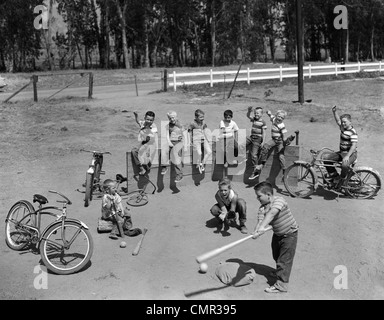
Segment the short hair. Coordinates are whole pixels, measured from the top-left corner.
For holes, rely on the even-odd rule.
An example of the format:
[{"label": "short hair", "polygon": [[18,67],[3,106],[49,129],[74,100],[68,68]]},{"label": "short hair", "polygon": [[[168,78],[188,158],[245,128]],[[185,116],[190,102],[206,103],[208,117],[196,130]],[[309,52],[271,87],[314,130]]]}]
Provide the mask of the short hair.
[{"label": "short hair", "polygon": [[155,118],[155,113],[152,111],[147,111],[145,115],[146,118],[147,116]]},{"label": "short hair", "polygon": [[264,111],[262,107],[259,106],[255,108],[255,112],[257,110],[261,110],[263,112]]},{"label": "short hair", "polygon": [[229,116],[232,118],[233,118],[233,111],[231,110],[228,110],[224,111],[224,117]]},{"label": "short hair", "polygon": [[175,111],[169,111],[167,114],[168,117],[175,116],[173,117],[177,117],[177,112]]},{"label": "short hair", "polygon": [[111,179],[107,179],[103,182],[103,186],[104,190],[108,190],[106,189],[112,187],[116,185],[116,181],[115,181]]},{"label": "short hair", "polygon": [[267,181],[265,181],[258,183],[254,188],[255,192],[261,192],[263,194],[273,194],[273,187],[271,183]]},{"label": "short hair", "polygon": [[351,121],[352,118],[350,114],[344,114],[340,116],[340,119],[346,118],[347,120]]},{"label": "short hair", "polygon": [[285,118],[287,116],[287,112],[283,110],[279,110],[276,112],[276,116],[280,114]]},{"label": "short hair", "polygon": [[200,115],[205,115],[204,111],[200,110],[202,109],[198,109],[195,111],[195,115],[196,117]]},{"label": "short hair", "polygon": [[222,186],[228,186],[230,190],[231,188],[231,180],[229,178],[225,177],[219,181],[218,185],[219,187]]}]

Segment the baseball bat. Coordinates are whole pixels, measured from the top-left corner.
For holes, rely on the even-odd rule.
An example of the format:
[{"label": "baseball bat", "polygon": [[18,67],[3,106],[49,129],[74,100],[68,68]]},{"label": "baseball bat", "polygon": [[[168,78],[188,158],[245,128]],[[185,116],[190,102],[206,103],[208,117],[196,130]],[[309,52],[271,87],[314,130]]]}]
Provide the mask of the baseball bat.
[{"label": "baseball bat", "polygon": [[147,230],[145,227],[143,230],[143,232],[139,241],[132,253],[132,255],[137,256],[141,248],[145,234],[146,234]]},{"label": "baseball bat", "polygon": [[[230,249],[252,238],[253,236],[254,235],[249,235],[245,237],[218,248],[212,250],[196,257],[196,261],[200,264]],[[259,233],[257,237],[261,236],[264,233],[272,229],[272,227],[268,227],[265,232],[261,233]]]}]

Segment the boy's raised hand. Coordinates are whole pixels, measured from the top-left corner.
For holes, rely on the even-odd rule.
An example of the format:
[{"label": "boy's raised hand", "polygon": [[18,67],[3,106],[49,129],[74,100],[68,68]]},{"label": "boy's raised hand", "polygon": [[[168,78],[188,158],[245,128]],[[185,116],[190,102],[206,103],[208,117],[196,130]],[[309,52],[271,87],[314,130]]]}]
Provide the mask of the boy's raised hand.
[{"label": "boy's raised hand", "polygon": [[333,112],[336,112],[337,110],[337,106],[334,106],[332,109]]},{"label": "boy's raised hand", "polygon": [[272,114],[273,113],[269,110],[266,112],[268,116],[271,116]]}]

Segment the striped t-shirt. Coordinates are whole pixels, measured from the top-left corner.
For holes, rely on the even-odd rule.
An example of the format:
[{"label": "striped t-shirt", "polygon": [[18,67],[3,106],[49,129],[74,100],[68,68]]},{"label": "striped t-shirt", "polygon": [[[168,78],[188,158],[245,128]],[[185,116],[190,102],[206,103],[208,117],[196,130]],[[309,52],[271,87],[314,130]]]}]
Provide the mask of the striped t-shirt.
[{"label": "striped t-shirt", "polygon": [[256,137],[262,137],[263,133],[263,130],[267,130],[267,126],[266,122],[262,119],[256,120],[256,118],[255,117],[252,121],[251,136]]},{"label": "striped t-shirt", "polygon": [[285,199],[281,197],[276,196],[270,204],[261,206],[258,212],[258,220],[260,221],[264,219],[266,213],[273,208],[277,209],[278,212],[273,219],[270,224],[273,228],[273,232],[278,236],[281,236],[287,234],[292,233],[298,230],[298,225],[291,212]]},{"label": "striped t-shirt", "polygon": [[276,123],[275,118],[274,116],[271,116],[272,125],[271,129],[271,133],[272,139],[276,140],[280,140],[282,139],[282,135],[287,133],[288,132],[283,122],[279,123]]},{"label": "striped t-shirt", "polygon": [[350,149],[352,145],[352,143],[357,143],[358,141],[358,136],[356,130],[352,127],[349,129],[344,130],[346,129],[341,128],[340,143],[340,151],[343,152],[348,152]]}]

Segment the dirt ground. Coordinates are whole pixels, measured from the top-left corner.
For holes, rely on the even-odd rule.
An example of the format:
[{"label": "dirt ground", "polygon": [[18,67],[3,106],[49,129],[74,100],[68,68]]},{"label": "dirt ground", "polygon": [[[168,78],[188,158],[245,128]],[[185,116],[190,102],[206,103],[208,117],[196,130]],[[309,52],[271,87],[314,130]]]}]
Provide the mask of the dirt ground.
[{"label": "dirt ground", "polygon": [[[221,93],[205,95],[185,94],[178,92],[136,95],[122,91],[117,92],[95,89],[93,101],[73,97],[60,99],[49,103],[32,104],[28,101],[0,105],[1,162],[0,179],[3,186],[0,196],[0,300],[26,299],[107,300],[113,299],[144,300],[302,300],[323,299],[327,300],[384,299],[384,253],[382,245],[384,238],[384,191],[372,200],[352,200],[324,191],[316,193],[309,199],[296,199],[285,196],[300,227],[298,244],[288,294],[268,295],[263,291],[271,280],[269,273],[275,267],[270,248],[271,234],[267,234],[257,240],[251,240],[209,261],[207,274],[200,274],[194,257],[207,251],[244,237],[237,229],[231,228],[228,233],[216,233],[209,210],[213,204],[218,183],[210,182],[181,188],[181,192],[174,194],[168,189],[150,196],[150,202],[144,207],[131,209],[134,227],[149,228],[138,257],[130,254],[140,238],[126,238],[127,248],[121,249],[118,241],[109,240],[108,235],[96,233],[97,220],[100,215],[100,201],[94,199],[88,208],[83,207],[84,196],[75,190],[81,188],[91,155],[78,151],[82,148],[108,150],[113,154],[105,158],[105,178],[114,178],[117,173],[125,174],[125,152],[130,149],[137,133],[132,111],[138,110],[142,116],[146,110],[153,110],[157,115],[156,123],[166,119],[167,110],[176,110],[184,123],[192,121],[195,108],[206,110],[206,122],[211,129],[217,127],[225,109],[230,108],[239,127],[249,129],[249,122],[245,116],[248,105],[259,106],[275,111],[282,108],[289,112],[285,124],[290,132],[299,129],[303,158],[307,157],[310,148],[338,147],[339,133],[331,112],[331,107],[336,104],[344,111],[352,114],[359,137],[359,165],[372,167],[384,174],[383,152],[384,82],[379,79],[373,80],[314,83],[306,85],[306,98],[314,101],[302,106],[290,102],[298,99],[296,86],[282,86],[235,91],[231,100],[224,100]],[[65,276],[48,274],[48,289],[34,289],[35,267],[41,263],[40,256],[30,252],[14,252],[5,245],[4,220],[12,204],[21,199],[32,201],[32,195],[37,193],[47,196],[52,205],[57,199],[47,191],[54,189],[66,195],[74,202],[68,211],[69,216],[84,221],[90,228],[94,242],[94,251],[89,268],[76,274]],[[215,274],[215,270],[221,261],[247,262],[258,274],[252,284],[244,287],[224,287]],[[259,205],[252,189],[236,182],[234,188],[247,203],[248,212],[247,228],[252,231],[256,223],[256,215]],[[348,273],[348,289],[335,289],[334,282],[338,275],[337,266],[346,266]],[[272,90],[273,94],[265,97],[266,89]]]}]

